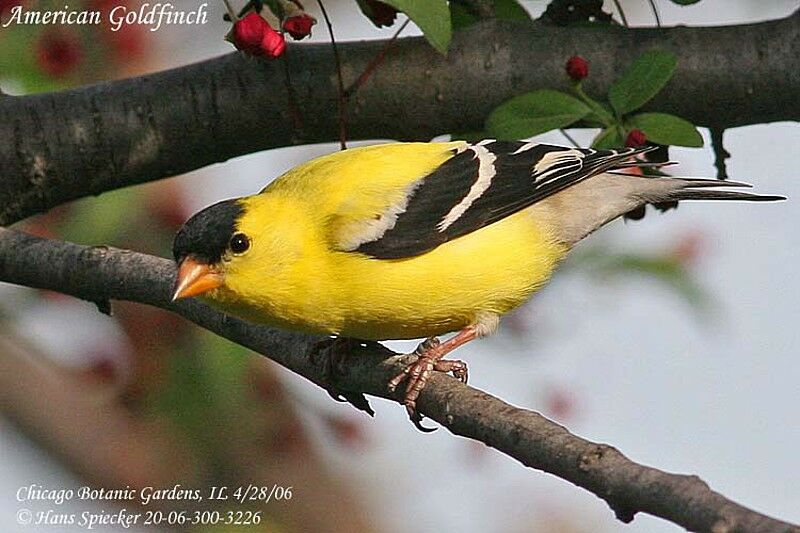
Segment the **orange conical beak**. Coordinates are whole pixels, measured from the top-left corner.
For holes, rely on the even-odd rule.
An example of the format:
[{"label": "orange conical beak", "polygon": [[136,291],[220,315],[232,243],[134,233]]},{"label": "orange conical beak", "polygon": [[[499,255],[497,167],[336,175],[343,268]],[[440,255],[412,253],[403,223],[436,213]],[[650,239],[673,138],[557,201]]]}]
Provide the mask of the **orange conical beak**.
[{"label": "orange conical beak", "polygon": [[199,295],[221,286],[223,282],[222,276],[214,270],[212,266],[198,261],[189,255],[179,264],[178,273],[172,298],[173,301],[180,299]]}]

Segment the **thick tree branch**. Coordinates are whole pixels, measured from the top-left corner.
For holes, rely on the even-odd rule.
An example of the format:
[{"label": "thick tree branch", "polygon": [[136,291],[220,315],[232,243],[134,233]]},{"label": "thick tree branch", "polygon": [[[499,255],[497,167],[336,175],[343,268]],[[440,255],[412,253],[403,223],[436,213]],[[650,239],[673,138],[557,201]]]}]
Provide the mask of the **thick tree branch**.
[{"label": "thick tree branch", "polygon": [[[739,505],[714,492],[699,477],[673,474],[635,463],[611,446],[591,442],[571,434],[568,430],[534,412],[518,408],[437,372],[422,393],[418,405],[421,412],[444,426],[453,433],[481,441],[518,460],[527,466],[548,472],[589,490],[607,502],[619,519],[628,522],[640,511],[667,519],[692,531],[715,533],[799,533],[800,528],[762,515]],[[176,271],[171,261],[128,251],[101,247],[88,247],[44,239],[0,228],[0,281],[59,291],[91,301],[128,300],[153,305],[176,312],[201,326],[264,355],[318,384],[325,386],[325,360],[310,355],[319,337],[294,334],[252,325],[223,315],[195,301],[170,302],[169,295]],[[333,385],[340,390],[366,393],[397,400],[386,392],[386,381],[401,369],[408,356],[399,356],[384,348],[370,347],[352,352]]]},{"label": "thick tree branch", "polygon": [[[328,45],[293,45],[289,71],[307,129],[295,130],[282,62],[259,60],[236,53],[185,67],[147,76],[50,94],[0,98],[0,202],[0,224],[7,224],[75,198],[171,176],[254,151],[305,142],[338,140],[337,80]],[[587,90],[599,95],[634,57],[653,46],[674,51],[680,59],[675,77],[649,107],[685,117],[701,125],[723,128],[781,120],[800,120],[800,12],[782,20],[729,27],[648,29],[601,28],[561,28],[537,24],[485,21],[457,34],[447,59],[439,55],[421,38],[399,39],[380,67],[349,104],[348,132],[352,138],[428,139],[442,133],[480,130],[489,111],[510,97],[536,88],[567,88],[563,65],[566,58],[579,52],[593,62]],[[379,41],[341,44],[342,62],[346,83],[354,81],[386,43]]]}]

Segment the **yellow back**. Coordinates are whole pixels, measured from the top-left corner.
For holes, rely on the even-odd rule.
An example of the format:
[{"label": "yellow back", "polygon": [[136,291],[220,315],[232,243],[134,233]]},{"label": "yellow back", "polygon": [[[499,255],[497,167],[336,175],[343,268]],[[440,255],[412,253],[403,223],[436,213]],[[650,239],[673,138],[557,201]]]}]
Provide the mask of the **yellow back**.
[{"label": "yellow back", "polygon": [[277,179],[260,194],[244,199],[246,211],[237,228],[250,236],[253,244],[248,254],[229,262],[225,288],[214,296],[217,303],[248,319],[286,328],[319,333],[334,333],[368,339],[409,338],[439,334],[464,327],[483,311],[502,314],[518,305],[546,280],[566,250],[552,241],[526,210],[418,256],[395,260],[381,260],[342,250],[338,244],[368,220],[403,199],[409,185],[428,174],[453,155],[453,150],[465,143],[404,143],[366,147],[340,152],[303,164]]}]

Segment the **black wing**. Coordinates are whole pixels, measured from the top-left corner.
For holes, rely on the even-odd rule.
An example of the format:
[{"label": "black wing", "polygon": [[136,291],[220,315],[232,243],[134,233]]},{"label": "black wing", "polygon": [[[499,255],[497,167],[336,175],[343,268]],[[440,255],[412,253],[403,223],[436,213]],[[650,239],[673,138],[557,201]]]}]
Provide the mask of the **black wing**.
[{"label": "black wing", "polygon": [[444,243],[496,222],[586,178],[623,165],[631,156],[648,151],[653,148],[625,148],[617,150],[601,150],[570,148],[529,142],[503,142],[488,140],[475,144],[467,145],[430,174],[421,179],[410,192],[404,210],[398,214],[390,228],[352,250],[380,259],[396,259],[415,256],[431,250]]}]

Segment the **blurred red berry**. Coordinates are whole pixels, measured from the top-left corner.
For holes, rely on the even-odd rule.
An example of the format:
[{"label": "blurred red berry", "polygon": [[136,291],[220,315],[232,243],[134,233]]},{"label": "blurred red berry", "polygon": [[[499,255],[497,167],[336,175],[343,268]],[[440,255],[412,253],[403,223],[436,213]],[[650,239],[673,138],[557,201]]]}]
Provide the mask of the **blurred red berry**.
[{"label": "blurred red berry", "polygon": [[635,129],[630,130],[626,138],[625,145],[628,147],[636,147],[643,146],[647,142],[647,138],[645,134],[642,130],[633,128]]},{"label": "blurred red berry", "polygon": [[[145,32],[145,26],[138,24],[123,24],[117,31],[112,31],[112,26],[103,24],[101,32],[103,39],[107,41],[110,46],[112,59],[126,66],[132,59],[136,59],[143,55],[146,50],[147,40],[146,35],[151,32]],[[94,11],[99,11],[104,19],[108,18],[111,10],[120,6],[130,8],[133,0],[89,0],[87,9]]]},{"label": "blurred red berry", "polygon": [[298,457],[307,456],[310,452],[310,444],[305,429],[298,419],[292,416],[284,419],[276,421],[273,426],[269,428],[269,433],[267,436],[271,455],[278,453]]},{"label": "blurred red berry", "polygon": [[86,371],[86,376],[94,381],[105,383],[115,383],[119,378],[119,370],[113,360],[106,357],[98,357],[89,367]]},{"label": "blurred red berry", "polygon": [[303,13],[298,15],[292,16],[285,19],[282,26],[284,31],[290,34],[295,40],[299,40],[309,36],[311,33],[312,26],[317,22],[315,18],[305,13]]},{"label": "blurred red berry", "polygon": [[147,38],[142,25],[134,24],[126,24],[116,31],[104,31],[103,36],[109,43],[113,52],[113,58],[120,63],[124,64],[142,56],[146,50]]},{"label": "blurred red berry", "polygon": [[282,397],[280,383],[270,374],[265,372],[263,368],[259,368],[256,372],[253,373],[251,379],[252,387],[256,396],[265,403],[277,403]]},{"label": "blurred red berry", "polygon": [[387,27],[393,25],[396,19],[398,12],[395,8],[385,3],[378,0],[364,0],[368,12],[366,13],[369,19],[378,27]]},{"label": "blurred red berry", "polygon": [[580,56],[572,56],[567,62],[565,68],[568,75],[572,80],[577,82],[587,78],[589,71],[589,62]]},{"label": "blurred red berry", "polygon": [[557,420],[561,421],[565,421],[573,417],[576,412],[576,401],[574,393],[563,387],[548,390],[545,400],[546,411],[551,416]]},{"label": "blurred red berry", "polygon": [[3,16],[8,11],[17,6],[21,4],[21,0],[0,0],[0,16]]},{"label": "blurred red berry", "polygon": [[285,41],[282,35],[271,27],[267,21],[255,12],[251,12],[241,19],[234,23],[233,32],[233,43],[237,48],[255,56],[279,57],[285,51]]},{"label": "blurred red berry", "polygon": [[55,30],[44,33],[37,42],[36,55],[38,65],[45,73],[54,78],[61,78],[74,72],[81,60],[83,55],[82,47],[77,37],[63,31]]},{"label": "blurred red berry", "polygon": [[334,437],[340,444],[349,448],[364,448],[368,443],[368,439],[362,424],[353,419],[334,415],[324,417],[324,421],[332,433]]},{"label": "blurred red berry", "polygon": [[689,267],[696,263],[701,255],[704,248],[705,242],[704,236],[698,232],[684,234],[673,246],[670,255],[684,267]]}]

